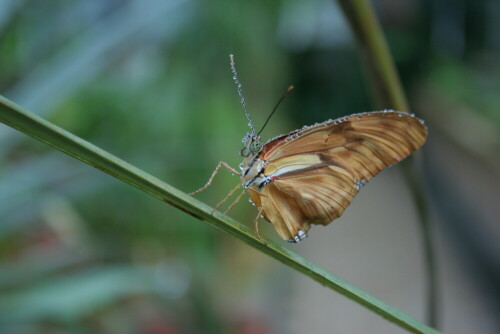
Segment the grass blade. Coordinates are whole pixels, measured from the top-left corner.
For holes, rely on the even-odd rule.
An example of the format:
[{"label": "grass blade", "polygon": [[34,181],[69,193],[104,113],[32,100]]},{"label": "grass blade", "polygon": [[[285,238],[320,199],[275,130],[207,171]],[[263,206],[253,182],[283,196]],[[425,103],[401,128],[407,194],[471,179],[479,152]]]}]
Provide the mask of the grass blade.
[{"label": "grass blade", "polygon": [[71,156],[105,172],[205,222],[239,239],[253,247],[311,278],[323,285],[340,293],[403,328],[415,333],[439,333],[396,309],[323,269],[293,252],[270,241],[262,242],[250,229],[238,222],[218,212],[211,214],[212,208],[149,174],[84,140],[22,108],[0,95],[0,121],[53,147]]}]

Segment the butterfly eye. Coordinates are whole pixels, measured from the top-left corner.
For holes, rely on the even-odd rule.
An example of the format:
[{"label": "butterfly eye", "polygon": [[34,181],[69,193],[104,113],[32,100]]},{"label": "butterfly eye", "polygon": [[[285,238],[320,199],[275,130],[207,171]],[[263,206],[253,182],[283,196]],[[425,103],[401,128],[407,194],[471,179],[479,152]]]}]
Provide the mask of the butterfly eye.
[{"label": "butterfly eye", "polygon": [[259,152],[262,148],[262,143],[261,145],[260,141],[253,141],[250,145],[250,150],[254,153],[255,153]]},{"label": "butterfly eye", "polygon": [[248,157],[251,153],[250,149],[249,149],[245,147],[240,151],[240,155],[243,157]]}]

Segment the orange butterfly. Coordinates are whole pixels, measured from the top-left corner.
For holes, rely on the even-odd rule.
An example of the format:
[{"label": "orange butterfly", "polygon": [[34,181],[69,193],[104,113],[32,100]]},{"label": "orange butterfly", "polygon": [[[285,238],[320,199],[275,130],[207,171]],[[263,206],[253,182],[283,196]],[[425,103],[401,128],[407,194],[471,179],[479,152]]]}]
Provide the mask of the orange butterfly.
[{"label": "orange butterfly", "polygon": [[[243,138],[244,145],[240,153],[243,158],[239,173],[224,162],[220,162],[206,186],[191,194],[198,193],[210,185],[218,170],[223,166],[241,177],[241,182],[216,208],[232,195],[241,184],[245,189],[226,212],[232,208],[247,190],[254,204],[260,209],[255,222],[261,215],[272,224],[280,236],[285,240],[292,242],[298,242],[306,237],[311,225],[327,225],[342,214],[357,193],[369,180],[383,169],[402,160],[424,143],[427,134],[427,130],[422,120],[403,112],[385,110],[356,114],[302,128],[285,135],[279,136],[263,144],[246,112],[252,131]],[[246,106],[236,72],[232,55],[231,64],[242,102],[246,110]]]}]

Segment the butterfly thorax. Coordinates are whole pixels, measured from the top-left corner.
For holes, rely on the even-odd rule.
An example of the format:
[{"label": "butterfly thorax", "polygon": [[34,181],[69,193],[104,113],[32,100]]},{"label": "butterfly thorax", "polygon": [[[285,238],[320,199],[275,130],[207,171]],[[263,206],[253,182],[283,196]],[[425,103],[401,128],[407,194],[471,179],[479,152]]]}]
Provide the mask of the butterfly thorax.
[{"label": "butterfly thorax", "polygon": [[259,189],[265,184],[269,183],[269,177],[265,176],[263,172],[267,161],[260,159],[259,155],[263,147],[259,137],[252,133],[248,133],[243,139],[244,146],[239,154],[243,157],[243,161],[240,165],[241,172],[241,178],[245,180],[243,186],[246,188],[253,186]]}]

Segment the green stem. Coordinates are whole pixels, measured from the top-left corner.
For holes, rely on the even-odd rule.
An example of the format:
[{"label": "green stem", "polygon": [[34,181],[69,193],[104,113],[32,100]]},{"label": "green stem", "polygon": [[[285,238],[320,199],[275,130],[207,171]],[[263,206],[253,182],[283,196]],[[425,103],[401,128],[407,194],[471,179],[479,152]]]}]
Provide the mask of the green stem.
[{"label": "green stem", "polygon": [[12,102],[0,96],[0,121],[54,147],[59,150],[71,156],[105,172],[179,209],[237,238],[327,287],[336,291],[403,328],[415,333],[439,333],[433,329],[425,325],[323,269],[293,252],[269,240],[264,241],[259,239],[252,230],[238,222],[218,212],[212,213],[212,208],[132,165],[51,123],[23,109]]},{"label": "green stem", "polygon": [[[343,11],[349,23],[358,43],[367,75],[375,102],[377,108],[386,108],[411,112],[386,42],[374,11],[368,0],[337,0]],[[402,164],[406,181],[409,185],[418,210],[425,263],[428,277],[427,310],[427,322],[433,327],[437,327],[438,322],[437,295],[438,291],[437,284],[437,271],[432,230],[429,218],[429,210],[422,185],[423,181],[420,173],[411,169],[411,164],[406,162]]]},{"label": "green stem", "polygon": [[400,111],[409,111],[408,104],[386,42],[383,35],[376,16],[370,3],[366,0],[337,0],[341,7],[346,17],[357,40],[367,75],[371,83],[370,87],[375,101],[377,108],[393,108]]},{"label": "green stem", "polygon": [[404,175],[413,196],[419,217],[421,237],[424,251],[424,260],[428,277],[426,318],[426,322],[431,326],[435,328],[439,328],[438,292],[437,275],[437,265],[435,256],[434,239],[433,230],[430,221],[429,210],[423,187],[423,182],[421,174],[415,170],[415,164],[412,164],[413,161],[408,161],[402,165]]}]

